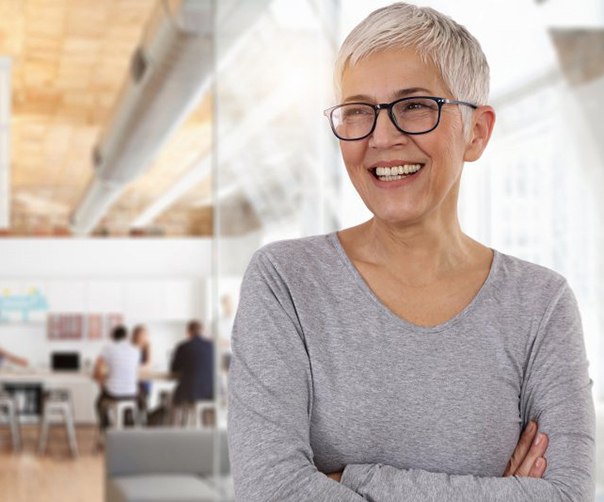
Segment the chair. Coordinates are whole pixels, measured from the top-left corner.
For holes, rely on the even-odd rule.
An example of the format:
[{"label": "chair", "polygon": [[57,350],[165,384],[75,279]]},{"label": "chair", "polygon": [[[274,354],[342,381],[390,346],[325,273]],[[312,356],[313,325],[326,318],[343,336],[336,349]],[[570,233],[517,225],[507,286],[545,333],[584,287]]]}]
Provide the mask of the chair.
[{"label": "chair", "polygon": [[133,422],[136,427],[146,424],[146,414],[139,410],[137,398],[133,397],[115,398],[104,397],[100,403],[100,413],[102,417],[106,417],[108,421],[106,428],[102,421],[97,431],[97,437],[95,443],[96,452],[102,450],[104,446],[107,429],[115,429],[119,430],[123,429],[128,425],[127,421],[128,413],[132,418]]},{"label": "chair", "polygon": [[[209,400],[203,400],[195,402],[194,414],[195,412],[194,421],[194,427],[200,429],[209,428],[213,428],[215,425],[217,420],[216,413],[216,402]],[[213,417],[213,422],[208,425],[204,424],[204,416],[206,412],[210,412]]]},{"label": "chair", "polygon": [[73,412],[73,407],[69,391],[64,389],[53,389],[45,392],[43,398],[43,410],[40,428],[38,450],[40,454],[44,453],[46,449],[50,425],[56,422],[57,419],[61,420],[65,426],[70,450],[73,456],[78,456],[78,451]]},{"label": "chair", "polygon": [[126,418],[128,411],[131,413],[135,426],[144,425],[145,420],[143,412],[139,412],[137,399],[119,399],[111,402],[108,406],[108,410],[111,426],[112,427],[118,429],[123,429],[126,424]]},{"label": "chair", "polygon": [[[173,419],[172,423],[175,425],[199,429],[209,429],[213,428],[216,421],[216,405],[215,401],[209,400],[201,400],[191,403],[182,403],[173,407]],[[210,425],[204,424],[203,416],[208,412],[214,413],[214,423]]]},{"label": "chair", "polygon": [[21,448],[21,439],[17,404],[14,397],[4,391],[0,391],[0,411],[3,411],[6,416],[11,433],[11,439],[13,451],[19,451]]}]

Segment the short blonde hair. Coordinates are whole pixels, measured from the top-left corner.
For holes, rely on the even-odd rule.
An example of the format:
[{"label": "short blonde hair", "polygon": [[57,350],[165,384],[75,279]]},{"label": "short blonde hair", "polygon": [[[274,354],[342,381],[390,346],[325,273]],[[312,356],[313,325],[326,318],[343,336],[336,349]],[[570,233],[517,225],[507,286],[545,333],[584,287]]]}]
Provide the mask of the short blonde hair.
[{"label": "short blonde hair", "polygon": [[412,49],[417,51],[420,57],[435,64],[454,99],[468,101],[478,105],[487,104],[489,91],[489,66],[478,41],[466,29],[447,16],[431,8],[417,6],[400,2],[376,10],[355,27],[343,42],[336,59],[334,78],[337,97],[341,99],[341,81],[346,68],[357,63],[361,59],[377,52],[394,49]]}]

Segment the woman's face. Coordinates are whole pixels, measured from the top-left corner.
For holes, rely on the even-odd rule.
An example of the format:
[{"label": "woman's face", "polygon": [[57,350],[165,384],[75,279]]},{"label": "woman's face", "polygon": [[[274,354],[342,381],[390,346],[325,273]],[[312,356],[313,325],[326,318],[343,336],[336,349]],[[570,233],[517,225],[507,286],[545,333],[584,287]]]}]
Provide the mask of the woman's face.
[{"label": "woman's face", "polygon": [[[374,132],[368,138],[357,141],[340,141],[341,150],[347,170],[353,184],[366,205],[376,218],[392,224],[405,225],[429,221],[445,223],[447,218],[456,217],[456,206],[459,183],[466,149],[461,113],[457,105],[443,105],[439,126],[429,133],[418,135],[406,135],[396,129],[385,110],[380,111]],[[423,62],[414,51],[391,50],[370,55],[344,71],[342,82],[342,103],[356,101],[371,103],[388,103],[403,97],[420,95],[452,98],[437,69],[432,63]],[[376,174],[376,167],[411,166],[420,164],[421,168],[414,174],[392,181],[379,180]]]}]

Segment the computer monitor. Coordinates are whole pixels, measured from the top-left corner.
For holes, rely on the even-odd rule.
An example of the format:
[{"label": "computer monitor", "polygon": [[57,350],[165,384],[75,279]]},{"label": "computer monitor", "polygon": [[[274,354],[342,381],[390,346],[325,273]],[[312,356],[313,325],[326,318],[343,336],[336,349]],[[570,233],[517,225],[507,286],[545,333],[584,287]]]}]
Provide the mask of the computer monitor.
[{"label": "computer monitor", "polygon": [[51,367],[53,371],[80,371],[80,356],[78,352],[52,352],[51,355]]}]

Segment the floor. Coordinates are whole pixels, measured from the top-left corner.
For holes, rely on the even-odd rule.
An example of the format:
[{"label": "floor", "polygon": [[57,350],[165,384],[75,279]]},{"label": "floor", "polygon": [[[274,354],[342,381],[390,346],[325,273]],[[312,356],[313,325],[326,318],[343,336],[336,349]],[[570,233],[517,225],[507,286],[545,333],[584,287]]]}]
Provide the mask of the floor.
[{"label": "floor", "polygon": [[10,437],[4,426],[0,433],[0,490],[2,500],[17,502],[103,502],[104,458],[102,452],[95,450],[96,432],[94,427],[78,427],[77,435],[79,451],[79,455],[76,460],[70,455],[64,431],[54,429],[49,437],[48,447],[45,455],[38,455],[36,451],[38,433],[36,427],[22,426],[23,452],[13,454],[10,444]]}]

